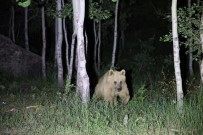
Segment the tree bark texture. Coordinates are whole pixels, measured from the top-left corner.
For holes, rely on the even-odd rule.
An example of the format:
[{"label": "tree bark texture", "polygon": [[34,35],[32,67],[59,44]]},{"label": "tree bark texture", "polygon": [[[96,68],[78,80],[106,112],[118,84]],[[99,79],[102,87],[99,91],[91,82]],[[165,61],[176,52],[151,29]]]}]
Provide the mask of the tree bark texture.
[{"label": "tree bark texture", "polygon": [[183,96],[182,81],[180,65],[180,58],[179,53],[180,49],[179,46],[179,42],[177,28],[177,0],[172,0],[172,5],[171,9],[172,13],[172,28],[173,42],[173,46],[174,62],[175,76],[176,80],[177,94],[177,107],[178,111],[182,112],[183,100]]},{"label": "tree bark texture", "polygon": [[117,24],[118,26],[118,12],[119,0],[117,0],[115,10],[115,22],[114,26],[115,24],[114,29],[114,42],[113,46],[112,59],[112,63],[111,67],[113,68],[115,65],[116,54],[117,44],[117,34],[118,36],[117,31],[117,26],[118,28]]},{"label": "tree bark texture", "polygon": [[[41,9],[41,17],[42,21],[41,19],[42,23],[42,45],[43,43],[42,52],[42,73],[45,80],[46,78],[46,30],[45,17],[44,6],[42,6]],[[44,0],[41,1],[43,2]]]},{"label": "tree bark texture", "polygon": [[[63,38],[62,23],[62,18],[58,17],[57,20],[57,42],[56,46],[57,52],[56,50],[57,54],[57,59],[58,75],[58,87],[63,87],[64,83],[63,76],[63,71],[62,56],[62,42]],[[57,0],[57,12],[59,12],[62,8],[62,4],[61,0]]]},{"label": "tree bark texture", "polygon": [[[77,57],[78,61],[77,68],[77,89],[80,94],[81,98],[83,103],[87,103],[88,102],[90,98],[89,81],[89,77],[86,70],[86,65],[85,50],[85,46],[83,30],[84,25],[85,11],[85,0],[73,0],[73,8],[74,16],[76,16],[76,20],[77,30]],[[78,15],[78,19],[77,21],[77,17]]]},{"label": "tree bark texture", "polygon": [[201,82],[203,83],[203,10],[201,14],[201,19],[200,32],[201,48],[202,50],[201,56],[200,69]]}]

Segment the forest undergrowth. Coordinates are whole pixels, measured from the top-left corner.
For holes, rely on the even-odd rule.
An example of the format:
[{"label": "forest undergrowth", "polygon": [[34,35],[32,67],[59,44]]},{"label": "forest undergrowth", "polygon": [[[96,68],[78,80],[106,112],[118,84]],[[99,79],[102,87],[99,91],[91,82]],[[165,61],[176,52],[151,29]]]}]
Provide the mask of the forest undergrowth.
[{"label": "forest undergrowth", "polygon": [[159,80],[153,80],[153,84],[148,81],[143,81],[144,79],[139,79],[137,78],[131,82],[133,91],[132,97],[128,104],[124,106],[119,103],[113,108],[103,101],[92,98],[88,105],[83,105],[79,97],[75,93],[75,86],[66,81],[65,89],[57,89],[53,76],[47,79],[47,81],[38,78],[34,79],[17,79],[12,81],[7,78],[2,76],[0,80],[0,134],[19,135],[86,135],[90,134],[97,135],[160,135],[199,135],[203,133],[203,95],[202,86],[198,85],[198,81],[194,79],[192,83],[187,83],[190,89],[188,95],[185,96],[184,103],[183,113],[180,115],[176,109],[175,90],[175,83],[173,79],[165,78],[164,77],[163,73]]}]

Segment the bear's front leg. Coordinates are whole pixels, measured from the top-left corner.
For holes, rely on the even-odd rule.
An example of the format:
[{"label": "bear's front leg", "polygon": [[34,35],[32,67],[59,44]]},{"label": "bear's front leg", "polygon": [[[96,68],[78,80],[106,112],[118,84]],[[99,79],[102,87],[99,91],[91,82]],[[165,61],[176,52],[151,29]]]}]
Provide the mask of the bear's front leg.
[{"label": "bear's front leg", "polygon": [[112,95],[108,95],[110,96],[107,96],[103,99],[106,101],[112,106],[114,105],[114,96]]},{"label": "bear's front leg", "polygon": [[122,101],[123,102],[121,103],[126,105],[128,102],[130,98],[129,93],[119,93],[119,97],[120,97]]}]

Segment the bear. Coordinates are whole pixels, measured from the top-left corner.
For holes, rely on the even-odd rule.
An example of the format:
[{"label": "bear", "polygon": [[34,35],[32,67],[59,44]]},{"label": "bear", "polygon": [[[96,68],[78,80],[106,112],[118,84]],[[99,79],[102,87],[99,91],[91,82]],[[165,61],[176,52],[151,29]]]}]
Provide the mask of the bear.
[{"label": "bear", "polygon": [[115,105],[117,98],[117,96],[120,97],[122,104],[126,105],[128,102],[130,98],[129,91],[126,82],[126,77],[125,75],[126,73],[124,69],[120,71],[118,71],[110,69],[110,70],[105,73],[99,80],[95,88],[95,91],[94,96],[98,98],[102,98],[106,101],[110,103],[111,106]]}]

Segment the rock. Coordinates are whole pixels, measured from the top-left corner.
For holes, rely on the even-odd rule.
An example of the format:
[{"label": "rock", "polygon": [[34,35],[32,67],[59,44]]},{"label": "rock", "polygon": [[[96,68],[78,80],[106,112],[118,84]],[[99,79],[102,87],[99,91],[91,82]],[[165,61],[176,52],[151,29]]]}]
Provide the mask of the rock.
[{"label": "rock", "polygon": [[8,74],[15,77],[28,76],[32,76],[41,75],[41,65],[42,65],[41,61],[41,57],[38,55],[26,50],[15,44],[8,38],[0,34],[0,72],[6,74]]}]

